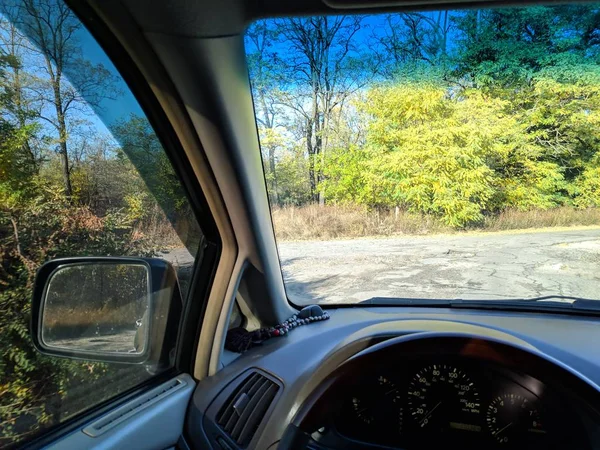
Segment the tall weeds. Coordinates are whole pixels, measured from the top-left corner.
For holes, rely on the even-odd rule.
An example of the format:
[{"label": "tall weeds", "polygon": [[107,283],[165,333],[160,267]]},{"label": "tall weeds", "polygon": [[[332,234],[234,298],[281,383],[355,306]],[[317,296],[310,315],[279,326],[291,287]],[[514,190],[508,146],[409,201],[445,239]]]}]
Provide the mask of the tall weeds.
[{"label": "tall weeds", "polygon": [[522,211],[509,209],[497,214],[486,216],[481,223],[459,230],[446,226],[435,216],[411,213],[398,209],[378,211],[354,206],[345,206],[329,205],[321,206],[313,204],[308,206],[275,208],[272,212],[275,231],[278,240],[322,240],[378,236],[409,235],[423,235],[441,233],[451,233],[475,231],[496,231],[539,228],[600,225],[600,208],[578,209],[566,206],[547,210],[538,210]]}]

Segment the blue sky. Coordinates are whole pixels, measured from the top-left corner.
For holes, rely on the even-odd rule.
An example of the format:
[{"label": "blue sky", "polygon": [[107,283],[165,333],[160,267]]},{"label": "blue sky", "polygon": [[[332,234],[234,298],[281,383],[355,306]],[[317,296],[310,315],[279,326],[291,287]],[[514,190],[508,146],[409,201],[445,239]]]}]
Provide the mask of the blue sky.
[{"label": "blue sky", "polygon": [[115,67],[100,46],[86,29],[83,28],[79,30],[78,34],[84,57],[95,64],[101,64],[109,70],[115,77],[117,81],[118,87],[123,93],[117,100],[105,99],[101,102],[101,110],[95,111],[98,116],[95,120],[109,126],[115,122],[132,114],[143,115],[142,109]]}]

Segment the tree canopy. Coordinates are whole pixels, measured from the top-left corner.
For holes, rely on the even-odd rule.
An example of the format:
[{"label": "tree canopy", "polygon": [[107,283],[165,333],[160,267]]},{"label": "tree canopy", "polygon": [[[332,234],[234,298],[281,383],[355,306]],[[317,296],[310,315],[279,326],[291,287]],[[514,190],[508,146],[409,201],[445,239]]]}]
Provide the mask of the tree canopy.
[{"label": "tree canopy", "polygon": [[[270,91],[287,92],[287,99],[279,100],[280,119],[274,124],[287,145],[281,145],[269,155],[269,177],[277,178],[277,185],[268,185],[274,204],[285,204],[279,193],[290,184],[304,191],[298,195],[284,197],[296,204],[316,200],[318,193],[321,202],[358,204],[373,208],[396,208],[437,216],[449,226],[462,227],[479,223],[484,217],[507,208],[546,209],[560,206],[587,207],[598,206],[598,123],[600,111],[600,9],[593,3],[480,10],[409,13],[372,17],[337,17],[327,29],[331,52],[335,43],[343,49],[327,60],[327,53],[317,53],[328,61],[337,61],[329,66],[307,64],[314,71],[321,67],[328,79],[351,81],[329,86],[320,72],[301,71],[307,49],[317,50],[325,25],[322,21],[281,19],[260,24],[271,29],[270,47],[279,64],[263,67],[273,80]],[[285,157],[287,165],[292,154],[306,170],[284,178],[277,173]],[[320,124],[317,130],[307,126],[305,109],[316,112]],[[315,94],[301,101],[302,111],[291,99],[303,92]],[[292,83],[282,74],[299,69],[302,75]],[[248,46],[251,68],[257,50],[250,42]],[[268,141],[259,120],[263,146]],[[322,92],[330,96],[319,101]]]}]

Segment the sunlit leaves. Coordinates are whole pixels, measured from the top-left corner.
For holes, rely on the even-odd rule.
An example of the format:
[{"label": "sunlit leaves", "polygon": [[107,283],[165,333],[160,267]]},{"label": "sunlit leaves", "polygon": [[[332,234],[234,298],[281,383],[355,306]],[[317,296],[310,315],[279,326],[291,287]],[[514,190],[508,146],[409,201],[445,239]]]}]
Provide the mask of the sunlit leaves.
[{"label": "sunlit leaves", "polygon": [[597,171],[586,168],[600,146],[597,130],[600,123],[600,83],[593,70],[580,67],[580,75],[545,72],[533,79],[529,85],[509,97],[504,89],[488,90],[469,88],[457,92],[442,83],[395,83],[372,88],[359,106],[369,123],[367,145],[361,148],[340,149],[329,155],[325,169],[326,179],[322,184],[329,199],[339,202],[354,202],[373,207],[401,207],[411,211],[437,215],[449,226],[460,227],[481,221],[484,215],[507,207],[546,209],[570,203],[573,197],[577,206],[598,205],[594,196]]}]

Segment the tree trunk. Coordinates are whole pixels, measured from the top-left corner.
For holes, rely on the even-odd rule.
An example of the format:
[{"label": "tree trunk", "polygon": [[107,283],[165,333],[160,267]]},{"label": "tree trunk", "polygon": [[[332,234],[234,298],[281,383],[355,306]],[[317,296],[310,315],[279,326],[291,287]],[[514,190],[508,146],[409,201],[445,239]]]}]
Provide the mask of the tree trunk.
[{"label": "tree trunk", "polygon": [[279,205],[277,179],[275,163],[275,147],[270,145],[268,150],[269,156],[269,166],[271,174],[271,194],[272,192],[271,199],[274,205]]},{"label": "tree trunk", "polygon": [[[36,23],[40,49],[45,59],[46,69],[49,76],[52,87],[53,95],[53,102],[56,114],[56,122],[53,123],[57,130],[59,139],[59,151],[62,167],[63,182],[66,196],[70,200],[72,196],[72,189],[70,177],[69,158],[67,142],[68,137],[65,114],[62,96],[61,87],[63,68],[66,58],[64,53],[66,42],[64,39],[57,39],[58,37],[62,38],[63,26],[66,26],[66,21],[71,13],[68,8],[59,11],[55,19],[56,23],[48,24],[48,18],[44,18],[41,13],[37,11],[33,2],[27,2],[26,7],[28,13]],[[44,30],[44,22],[51,28],[56,27],[54,37],[52,41],[48,41],[45,37]]]},{"label": "tree trunk", "polygon": [[[327,133],[329,129],[329,118],[332,113],[329,96],[331,95],[329,86],[327,86],[327,93],[324,100],[324,109],[325,113],[323,115],[322,123],[320,127],[321,131],[320,135],[322,136],[319,143],[320,145],[320,167],[318,176],[319,178],[319,183],[322,183],[325,179],[323,171],[325,166],[326,151],[328,146],[328,137]],[[325,193],[322,185],[319,190],[319,205],[322,207],[325,203]]]},{"label": "tree trunk", "polygon": [[[312,192],[313,202],[320,202],[320,196],[317,191],[320,180],[321,168],[315,168],[315,160],[319,157],[322,145],[322,136],[320,128],[318,97],[319,88],[315,78],[316,77],[313,73],[313,105],[312,116],[310,121],[311,127],[307,134],[307,139],[310,138],[312,149],[312,156],[310,164],[312,172],[311,190]],[[314,133],[314,146],[312,143],[312,137]]]},{"label": "tree trunk", "polygon": [[314,149],[312,143],[312,135],[313,127],[311,119],[307,119],[306,134],[306,141],[308,157],[309,169],[309,179],[311,198],[314,201],[316,201],[316,181],[315,174],[314,153]]},{"label": "tree trunk", "polygon": [[322,130],[317,115],[317,120],[315,123],[315,144],[313,149],[314,155],[314,160],[313,165],[318,164],[318,167],[314,168],[315,184],[315,196],[314,200],[317,201],[321,205],[324,200],[321,192],[320,185],[322,181],[322,163],[321,159],[322,155]]},{"label": "tree trunk", "polygon": [[[65,195],[70,199],[72,196],[72,188],[70,178],[70,169],[69,165],[68,152],[66,140],[66,130],[63,128],[60,132],[61,138],[60,147],[60,151],[62,166],[63,181],[65,190]],[[64,126],[64,118],[62,121]]]},{"label": "tree trunk", "polygon": [[316,189],[315,171],[314,156],[315,155],[311,154],[309,156],[309,180],[310,184],[311,196],[313,202],[317,200]]},{"label": "tree trunk", "polygon": [[57,117],[57,121],[59,137],[59,144],[62,167],[62,171],[65,194],[69,199],[72,197],[72,188],[70,178],[70,172],[68,152],[67,141],[67,130],[65,118],[62,109],[62,98],[60,90],[60,80],[52,80],[54,85],[53,87],[55,100],[54,100]]},{"label": "tree trunk", "polygon": [[13,217],[9,217],[13,227],[13,232],[15,243],[16,250],[19,257],[22,257],[22,253],[21,249],[20,240],[19,236],[17,223],[15,219]]},{"label": "tree trunk", "polygon": [[[271,181],[270,185],[271,191],[271,199],[274,205],[278,205],[279,202],[278,197],[278,193],[277,178],[275,160],[275,146],[271,145],[268,149],[269,168],[271,175]],[[272,116],[269,111],[265,98],[265,93],[261,90],[259,93],[259,98],[263,112],[265,128],[272,131],[274,127],[274,120],[272,120]]]},{"label": "tree trunk", "polygon": [[61,142],[61,148],[60,152],[62,165],[63,181],[65,189],[65,195],[70,199],[72,196],[72,188],[70,180],[70,173],[68,157],[66,142]]},{"label": "tree trunk", "polygon": [[320,190],[319,191],[319,206],[322,207],[324,206],[325,202],[325,195],[322,189]]},{"label": "tree trunk", "polygon": [[319,144],[320,146],[319,152],[320,154],[320,164],[317,175],[318,182],[317,187],[319,189],[318,198],[320,206],[324,206],[325,200],[325,195],[322,184],[321,184],[324,180],[323,170],[325,158],[325,145],[324,147],[322,139]]}]

